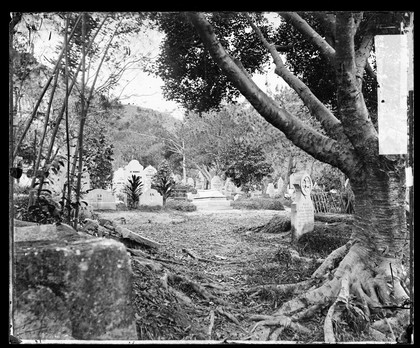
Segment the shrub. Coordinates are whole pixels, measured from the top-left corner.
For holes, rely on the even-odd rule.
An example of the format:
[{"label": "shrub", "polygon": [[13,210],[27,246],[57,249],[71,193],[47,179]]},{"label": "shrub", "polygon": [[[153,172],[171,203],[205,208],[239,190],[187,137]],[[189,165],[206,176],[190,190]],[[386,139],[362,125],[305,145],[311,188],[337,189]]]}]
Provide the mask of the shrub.
[{"label": "shrub", "polygon": [[160,164],[156,173],[152,178],[152,183],[151,188],[157,190],[162,196],[163,200],[163,204],[165,207],[167,198],[172,195],[175,182],[171,175],[172,172],[168,163],[165,159]]},{"label": "shrub", "polygon": [[146,212],[151,212],[158,211],[162,210],[162,206],[157,205],[151,206],[144,205],[140,205],[138,208],[138,210]]},{"label": "shrub", "polygon": [[129,209],[134,209],[138,206],[139,202],[139,197],[140,197],[143,184],[139,176],[133,175],[130,177],[132,178],[128,178],[128,184],[125,185],[124,189],[124,193],[126,193],[127,197],[127,204]]},{"label": "shrub", "polygon": [[263,198],[257,197],[259,198],[241,198],[235,201],[231,202],[231,206],[235,209],[245,209],[266,210],[285,210],[283,205],[280,200],[271,198]]},{"label": "shrub", "polygon": [[179,200],[169,200],[170,201],[167,201],[166,206],[169,210],[170,209],[182,211],[189,212],[196,211],[197,209],[197,207],[192,203],[187,201]]},{"label": "shrub", "polygon": [[28,208],[29,199],[29,195],[19,195],[14,197],[15,217],[18,219],[25,221],[36,222],[42,224],[46,224],[60,222],[62,221],[62,211],[60,205],[53,200],[50,196],[46,195],[41,195],[32,206]]}]

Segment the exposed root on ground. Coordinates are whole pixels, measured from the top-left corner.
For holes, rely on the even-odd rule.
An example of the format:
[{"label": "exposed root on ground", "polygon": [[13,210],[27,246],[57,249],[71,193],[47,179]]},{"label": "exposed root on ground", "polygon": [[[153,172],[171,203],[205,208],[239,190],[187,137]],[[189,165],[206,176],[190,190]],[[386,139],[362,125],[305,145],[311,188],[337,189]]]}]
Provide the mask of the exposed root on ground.
[{"label": "exposed root on ground", "polygon": [[[285,284],[283,289],[292,290],[301,294],[285,303],[272,316],[262,316],[254,315],[249,318],[255,320],[261,320],[253,327],[252,332],[259,328],[263,336],[270,340],[279,340],[284,328],[289,327],[306,335],[309,331],[297,321],[311,317],[320,310],[328,308],[324,324],[324,340],[328,343],[333,343],[337,341],[337,330],[340,326],[340,322],[345,321],[349,327],[353,327],[358,330],[363,330],[367,329],[371,316],[383,312],[385,308],[391,308],[407,302],[409,297],[402,284],[404,280],[403,270],[397,259],[384,259],[372,268],[367,268],[360,256],[361,252],[356,244],[351,247],[349,243],[334,251],[313,274],[311,279],[295,284]],[[264,327],[277,327],[271,331],[263,330]],[[317,280],[323,283],[319,286],[313,286]],[[275,286],[276,290],[282,287]]]}]

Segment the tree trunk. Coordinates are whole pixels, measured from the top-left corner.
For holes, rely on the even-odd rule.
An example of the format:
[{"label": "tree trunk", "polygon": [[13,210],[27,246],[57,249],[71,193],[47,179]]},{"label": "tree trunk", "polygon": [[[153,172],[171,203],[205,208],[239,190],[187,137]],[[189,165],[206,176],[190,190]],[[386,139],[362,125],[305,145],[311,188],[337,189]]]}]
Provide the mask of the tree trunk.
[{"label": "tree trunk", "polygon": [[[392,308],[400,308],[410,302],[406,285],[407,277],[403,263],[408,260],[408,248],[410,240],[407,232],[405,218],[403,156],[379,156],[378,135],[365,104],[362,88],[362,75],[372,48],[374,34],[370,32],[364,33],[361,43],[354,40],[363,14],[347,11],[335,13],[335,47],[333,48],[296,13],[283,16],[293,20],[292,24],[327,58],[337,79],[337,116],[331,113],[313,94],[301,80],[287,69],[276,49],[247,15],[248,21],[263,45],[271,55],[276,66],[275,72],[285,80],[299,95],[314,117],[320,122],[327,136],[304,124],[286,110],[281,108],[258,87],[246,72],[241,63],[227,52],[218,40],[212,26],[203,14],[191,12],[186,13],[212,57],[229,80],[254,107],[264,119],[280,130],[297,146],[315,158],[338,168],[349,177],[355,196],[355,221],[350,242],[331,253],[321,266],[313,273],[312,278],[320,281],[320,287],[302,289],[299,296],[283,304],[274,315],[256,324],[251,332],[260,325],[299,328],[294,322],[313,315],[315,311],[330,305],[324,324],[325,342],[335,343],[333,320],[336,324],[343,313],[353,308],[353,312],[368,325],[371,318],[370,313]],[[282,330],[275,330],[268,339],[276,341]],[[361,307],[354,312],[355,300]]]},{"label": "tree trunk", "polygon": [[283,186],[280,191],[280,196],[283,197],[284,197],[284,195],[288,186],[289,186],[290,176],[294,167],[293,155],[291,154],[290,153],[288,160],[288,164],[284,182],[283,185]]},{"label": "tree trunk", "polygon": [[[408,273],[404,268],[404,263],[408,261],[409,253],[408,247],[409,237],[406,229],[404,201],[405,197],[404,182],[404,174],[402,166],[385,171],[375,167],[367,167],[356,177],[350,178],[355,194],[355,217],[353,225],[352,239],[347,247],[342,247],[333,252],[313,274],[311,278],[320,279],[326,279],[321,286],[314,289],[303,289],[300,295],[285,303],[281,307],[272,317],[257,324],[254,329],[259,325],[285,325],[285,320],[295,321],[314,313],[315,309],[330,306],[324,325],[325,342],[335,343],[332,319],[336,311],[340,315],[356,302],[360,305],[366,318],[370,318],[371,314],[380,313],[386,308],[401,308],[409,302],[409,294],[407,280]],[[339,264],[334,270],[334,264]]]},{"label": "tree trunk", "polygon": [[369,168],[365,169],[364,175],[350,179],[351,184],[355,195],[355,228],[353,232],[353,239],[363,245],[370,264],[374,261],[373,255],[380,259],[387,257],[392,264],[400,265],[403,255],[407,255],[408,239],[405,217],[405,183],[404,168],[400,167],[394,171],[392,170],[385,172],[377,168]]}]

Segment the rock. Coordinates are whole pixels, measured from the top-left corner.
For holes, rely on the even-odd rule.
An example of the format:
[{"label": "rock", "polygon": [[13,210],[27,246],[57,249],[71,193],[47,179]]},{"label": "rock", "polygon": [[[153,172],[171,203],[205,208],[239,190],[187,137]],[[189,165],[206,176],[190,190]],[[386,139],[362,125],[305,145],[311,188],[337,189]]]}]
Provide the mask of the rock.
[{"label": "rock", "polygon": [[85,219],[82,231],[92,234],[96,235],[98,230],[99,225],[98,221],[90,219]]},{"label": "rock", "polygon": [[[15,243],[15,287],[16,301],[14,318],[19,325],[15,324],[15,334],[19,337],[29,339],[79,339],[83,340],[102,339],[137,339],[132,303],[132,272],[129,255],[123,244],[114,240],[101,238],[81,239],[76,232],[78,240],[73,241],[42,239],[31,240],[20,238],[21,241]],[[41,233],[57,231],[46,224]]]},{"label": "rock", "polygon": [[14,226],[17,227],[34,226],[39,225],[35,222],[24,221],[22,220],[14,219]]},{"label": "rock", "polygon": [[34,225],[19,227],[15,227],[14,232],[14,241],[17,242],[30,241],[53,240],[74,240],[78,238],[78,233],[71,226],[64,224],[57,225],[53,224],[49,224],[45,225]]}]

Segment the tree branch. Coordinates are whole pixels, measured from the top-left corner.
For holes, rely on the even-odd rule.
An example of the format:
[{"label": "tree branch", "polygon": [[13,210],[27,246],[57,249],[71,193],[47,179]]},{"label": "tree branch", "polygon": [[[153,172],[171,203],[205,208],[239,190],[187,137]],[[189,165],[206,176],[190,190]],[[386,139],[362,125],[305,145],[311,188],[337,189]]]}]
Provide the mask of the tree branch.
[{"label": "tree branch", "polygon": [[317,47],[326,58],[330,61],[331,65],[333,65],[335,54],[335,50],[329,45],[327,41],[322,38],[308,23],[295,12],[280,12],[279,14],[287,21],[289,22],[302,34],[313,44]]},{"label": "tree branch", "polygon": [[[357,152],[365,156],[377,154],[377,133],[372,123],[369,118],[369,114],[366,107],[361,89],[361,85],[357,76],[357,72],[354,42],[354,29],[355,25],[352,13],[348,12],[341,12],[336,15],[337,29],[336,64],[337,90],[339,110],[343,126],[348,137]],[[362,59],[366,64],[366,58],[362,56],[358,58],[360,67],[362,64]]]},{"label": "tree branch", "polygon": [[310,112],[320,123],[329,136],[336,140],[340,141],[344,145],[349,145],[349,142],[345,134],[341,123],[332,113],[312,92],[298,77],[290,72],[285,66],[276,48],[267,41],[261,31],[253,22],[249,15],[245,13],[246,18],[253,29],[256,33],[260,40],[272,56],[276,66],[275,73],[284,79],[285,82],[292,88],[293,88],[308,108]]},{"label": "tree branch", "polygon": [[202,14],[194,12],[187,12],[186,15],[190,20],[216,63],[233,84],[260,114],[270,123],[284,133],[289,140],[306,152],[319,160],[330,164],[341,169],[346,173],[353,172],[354,166],[358,161],[354,153],[350,149],[343,146],[338,142],[321,134],[308,126],[285,110],[281,108],[258,87],[236,64],[217,39],[211,25]]},{"label": "tree branch", "polygon": [[324,28],[325,32],[325,39],[329,45],[333,48],[335,48],[335,35],[336,31],[335,14],[326,12],[316,11],[315,12],[311,12],[311,14],[315,16],[321,23]]},{"label": "tree branch", "polygon": [[366,68],[367,71],[370,66],[368,63],[368,59],[373,45],[373,36],[372,34],[368,34],[363,37],[363,38],[361,43],[355,54],[356,74],[356,76],[361,77],[363,77],[363,73]]}]

